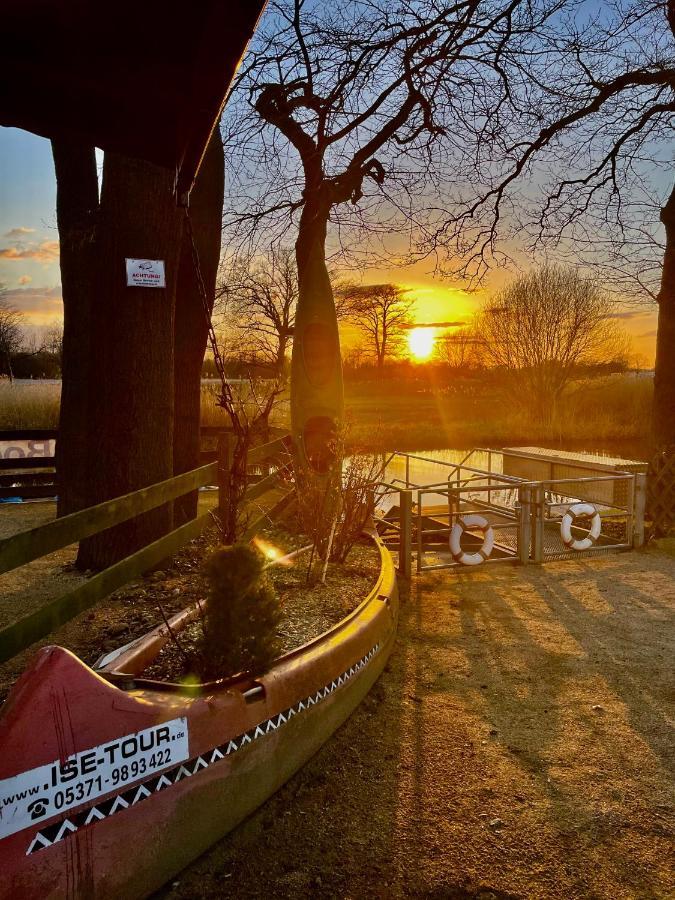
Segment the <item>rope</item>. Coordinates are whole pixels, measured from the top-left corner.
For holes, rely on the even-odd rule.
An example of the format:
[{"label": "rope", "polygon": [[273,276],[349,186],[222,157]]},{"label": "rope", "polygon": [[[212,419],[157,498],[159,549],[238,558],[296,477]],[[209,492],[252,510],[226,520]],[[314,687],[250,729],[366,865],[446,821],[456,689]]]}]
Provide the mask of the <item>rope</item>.
[{"label": "rope", "polygon": [[193,266],[197,281],[197,286],[202,302],[207,328],[208,338],[217,371],[221,381],[221,397],[218,405],[224,407],[227,401],[232,399],[231,388],[226,378],[224,362],[222,357],[213,325],[211,312],[209,305],[208,296],[201,268],[199,255],[188,207],[185,206],[185,222],[190,243]]}]

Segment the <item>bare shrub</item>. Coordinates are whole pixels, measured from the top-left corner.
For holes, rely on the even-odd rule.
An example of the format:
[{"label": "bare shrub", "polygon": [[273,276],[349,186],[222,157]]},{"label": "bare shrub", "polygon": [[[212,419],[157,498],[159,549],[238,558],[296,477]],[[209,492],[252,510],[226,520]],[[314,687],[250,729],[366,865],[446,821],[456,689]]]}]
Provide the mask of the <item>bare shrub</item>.
[{"label": "bare shrub", "polygon": [[284,387],[278,378],[266,381],[250,378],[242,390],[234,390],[228,381],[224,383],[217,402],[228,414],[233,435],[230,450],[228,481],[228,501],[226,518],[221,523],[224,543],[232,543],[246,526],[246,515],[241,506],[248,484],[248,451],[256,442],[265,441],[269,438],[269,422],[271,414]]},{"label": "bare shrub", "polygon": [[[360,537],[374,511],[373,498],[373,487],[383,477],[383,455],[357,451],[346,460],[342,470],[339,499],[335,506],[326,502],[327,489],[310,489],[303,502],[306,508],[313,508],[314,512],[312,519],[315,525],[308,535],[314,545],[308,569],[308,581],[325,572],[325,565],[316,573],[312,567],[316,555],[324,563],[328,560],[338,563],[343,563],[354,545]],[[335,509],[334,516],[324,515],[326,509]]]},{"label": "bare shrub", "polygon": [[349,552],[360,536],[374,512],[373,485],[383,477],[383,456],[370,453],[358,452],[349,458],[343,470],[341,504],[330,551],[330,559],[339,563],[344,562]]}]

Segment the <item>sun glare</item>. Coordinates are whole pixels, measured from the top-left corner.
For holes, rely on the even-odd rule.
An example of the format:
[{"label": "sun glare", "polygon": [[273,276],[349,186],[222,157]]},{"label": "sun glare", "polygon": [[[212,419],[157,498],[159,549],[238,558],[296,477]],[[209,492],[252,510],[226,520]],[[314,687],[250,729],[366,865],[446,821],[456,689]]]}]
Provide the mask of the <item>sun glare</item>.
[{"label": "sun glare", "polygon": [[423,327],[418,328],[413,328],[408,335],[408,342],[411,355],[416,359],[420,360],[427,359],[431,354],[433,350],[435,340],[434,329]]}]

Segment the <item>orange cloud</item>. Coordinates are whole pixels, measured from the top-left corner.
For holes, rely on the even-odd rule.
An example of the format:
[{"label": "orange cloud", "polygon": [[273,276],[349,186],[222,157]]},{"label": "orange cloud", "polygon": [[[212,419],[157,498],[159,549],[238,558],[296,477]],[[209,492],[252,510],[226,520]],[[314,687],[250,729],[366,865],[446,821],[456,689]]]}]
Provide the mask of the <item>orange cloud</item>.
[{"label": "orange cloud", "polygon": [[27,245],[17,244],[15,246],[0,248],[0,258],[10,260],[26,260],[30,259],[45,263],[57,261],[59,257],[59,241],[44,241],[38,244],[32,243]]},{"label": "orange cloud", "polygon": [[13,239],[21,238],[28,234],[34,233],[35,229],[23,226],[18,226],[5,233],[4,237],[8,238]]},{"label": "orange cloud", "polygon": [[63,306],[61,289],[59,285],[51,287],[25,287],[6,290],[5,297],[9,304],[24,316],[25,324],[39,325],[54,321],[56,319],[62,319],[63,313]]},{"label": "orange cloud", "polygon": [[439,328],[451,328],[462,327],[468,324],[466,320],[458,320],[456,321],[445,321],[423,322],[414,322],[410,324],[406,324],[402,325],[402,328],[407,329],[430,328],[438,329]]}]

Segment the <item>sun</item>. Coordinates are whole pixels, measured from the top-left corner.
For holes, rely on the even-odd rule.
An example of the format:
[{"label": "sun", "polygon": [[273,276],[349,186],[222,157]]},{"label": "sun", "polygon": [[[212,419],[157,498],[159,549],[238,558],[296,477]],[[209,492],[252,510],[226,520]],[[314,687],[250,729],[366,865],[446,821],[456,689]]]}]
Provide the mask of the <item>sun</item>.
[{"label": "sun", "polygon": [[434,329],[426,327],[418,327],[411,330],[408,335],[408,340],[409,350],[411,354],[415,359],[422,360],[427,359],[431,354],[434,348],[435,338]]}]

